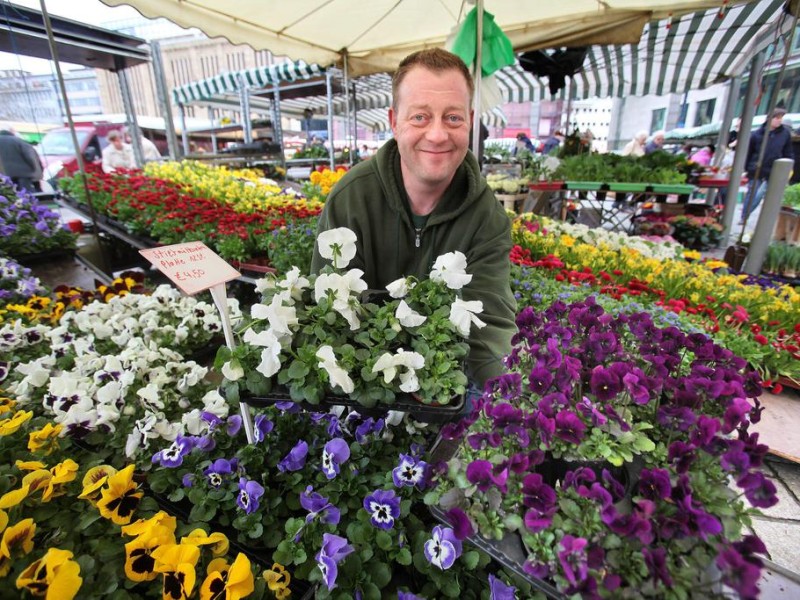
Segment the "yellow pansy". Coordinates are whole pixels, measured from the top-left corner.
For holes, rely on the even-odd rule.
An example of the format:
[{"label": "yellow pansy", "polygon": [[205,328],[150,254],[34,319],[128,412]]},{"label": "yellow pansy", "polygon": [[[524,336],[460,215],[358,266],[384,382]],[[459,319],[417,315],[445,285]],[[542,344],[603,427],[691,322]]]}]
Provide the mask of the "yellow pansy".
[{"label": "yellow pansy", "polygon": [[115,468],[109,465],[99,465],[89,469],[84,476],[82,481],[83,491],[77,498],[89,500],[95,506],[101,494],[101,489],[109,477],[117,472]]},{"label": "yellow pansy", "polygon": [[97,502],[97,507],[103,517],[109,519],[116,524],[124,525],[129,523],[143,495],[143,491],[139,490],[137,485],[133,480],[134,465],[130,465],[108,478],[107,485],[101,492],[101,499]]},{"label": "yellow pansy", "polygon": [[44,556],[27,567],[19,576],[16,581],[16,588],[25,589],[35,596],[43,596],[49,600],[72,600],[77,594],[83,581],[80,575],[80,566],[73,558],[72,552],[55,548],[49,548]]},{"label": "yellow pansy", "polygon": [[208,534],[202,529],[199,528],[194,530],[187,536],[181,538],[181,544],[188,543],[198,546],[208,545],[211,551],[214,556],[221,556],[227,553],[229,548],[229,540],[223,533],[215,532]]},{"label": "yellow pansy", "polygon": [[160,511],[152,517],[148,519],[140,519],[128,525],[124,526],[121,530],[124,535],[131,536],[139,536],[145,534],[150,530],[159,527],[165,528],[174,535],[177,526],[177,522],[175,518],[164,511]]},{"label": "yellow pansy", "polygon": [[17,403],[16,400],[10,398],[4,397],[0,397],[0,415],[11,412],[15,407]]},{"label": "yellow pansy", "polygon": [[215,600],[223,598],[227,600],[239,600],[251,594],[255,589],[250,560],[243,554],[239,552],[233,564],[229,566],[224,559],[218,558],[211,561],[207,570],[208,574],[200,589],[200,600]]},{"label": "yellow pansy", "polygon": [[52,476],[43,492],[42,497],[43,502],[48,502],[50,499],[65,494],[64,484],[71,482],[76,478],[79,466],[73,459],[67,459],[62,462],[54,466],[50,471]]},{"label": "yellow pansy", "polygon": [[59,448],[58,438],[63,429],[63,425],[59,424],[47,423],[42,429],[29,433],[28,450],[34,453],[40,452],[47,456]]},{"label": "yellow pansy", "polygon": [[4,436],[16,433],[23,424],[32,418],[34,412],[30,411],[25,411],[19,410],[11,417],[1,420],[0,421],[0,436]]},{"label": "yellow pansy", "polygon": [[288,597],[291,593],[288,587],[291,581],[291,576],[282,564],[274,563],[271,569],[264,571],[262,575],[266,582],[269,588],[277,598],[282,599]]},{"label": "yellow pansy", "polygon": [[16,460],[15,465],[19,470],[24,471],[28,471],[45,470],[48,468],[46,464],[40,461],[26,461]]},{"label": "yellow pansy", "polygon": [[172,594],[171,598],[190,598],[196,582],[195,566],[200,556],[199,548],[190,544],[166,544],[153,551],[152,556],[155,560],[154,570],[159,573],[163,573],[163,589],[166,597],[167,589]]}]

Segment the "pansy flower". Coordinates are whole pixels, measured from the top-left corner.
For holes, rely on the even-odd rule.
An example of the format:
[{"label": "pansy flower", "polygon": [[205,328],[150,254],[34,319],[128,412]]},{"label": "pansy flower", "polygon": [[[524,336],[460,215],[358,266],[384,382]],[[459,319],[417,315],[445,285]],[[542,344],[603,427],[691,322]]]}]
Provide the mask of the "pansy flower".
[{"label": "pansy flower", "polygon": [[284,566],[278,563],[274,563],[271,568],[264,571],[262,575],[269,589],[275,596],[279,600],[283,600],[291,595],[291,590],[288,588],[291,581],[291,576]]},{"label": "pansy flower", "polygon": [[341,227],[321,232],[317,237],[317,243],[319,252],[322,257],[330,260],[335,268],[340,269],[346,268],[349,263],[356,255],[356,248],[357,236],[353,231],[347,228]]},{"label": "pansy flower", "polygon": [[210,562],[207,569],[208,573],[200,588],[200,597],[212,599],[220,598],[237,599],[246,597],[255,590],[254,579],[250,561],[245,554],[240,552],[230,566],[224,558],[216,558]]},{"label": "pansy flower", "polygon": [[184,457],[190,453],[193,447],[193,440],[189,437],[179,436],[172,443],[169,447],[154,454],[152,458],[152,463],[160,463],[162,467],[173,468],[182,465]]},{"label": "pansy flower", "polygon": [[107,487],[102,490],[97,506],[102,516],[119,525],[123,525],[129,523],[144,494],[133,480],[134,465],[129,465],[122,470],[108,477]]},{"label": "pansy flower", "polygon": [[461,251],[454,251],[438,256],[434,263],[430,273],[430,279],[434,281],[444,282],[447,287],[454,290],[461,289],[471,281],[473,276],[466,273],[467,262],[466,257]]},{"label": "pansy flower", "polygon": [[264,492],[264,488],[256,481],[241,477],[239,483],[239,494],[236,503],[246,514],[250,514],[259,508],[259,500]]},{"label": "pansy flower", "polygon": [[371,522],[375,527],[382,529],[389,529],[393,528],[395,520],[400,517],[400,499],[393,490],[376,490],[365,498],[363,502],[363,506],[370,516]]},{"label": "pansy flower", "polygon": [[189,598],[192,594],[196,581],[196,572],[195,567],[200,557],[200,551],[198,547],[190,544],[165,544],[153,551],[153,557],[156,562],[154,569],[157,573],[163,573],[163,598]]},{"label": "pansy flower", "polygon": [[338,564],[354,550],[345,538],[329,533],[324,533],[322,547],[320,551],[315,558],[322,574],[322,579],[329,591],[336,587],[336,581],[338,574]]},{"label": "pansy flower", "polygon": [[340,513],[339,509],[329,502],[328,498],[322,496],[318,493],[313,491],[313,486],[308,486],[304,492],[300,494],[300,505],[310,513],[306,516],[306,524],[319,516],[321,523],[334,524],[338,524],[340,520]]},{"label": "pansy flower", "polygon": [[424,490],[426,483],[426,472],[428,467],[427,463],[412,456],[404,454],[400,454],[400,464],[392,470],[392,476],[395,486],[400,487],[417,487]]},{"label": "pansy flower", "polygon": [[282,472],[293,471],[297,471],[303,468],[305,465],[308,452],[308,443],[302,440],[290,450],[289,454],[278,463],[277,468]]},{"label": "pansy flower", "polygon": [[490,600],[516,600],[516,588],[510,585],[508,585],[504,582],[490,573],[488,577],[490,590]]},{"label": "pansy flower", "polygon": [[254,438],[255,443],[258,443],[266,439],[266,435],[272,431],[274,427],[274,423],[264,414],[260,414],[255,417]]},{"label": "pansy flower", "polygon": [[209,485],[214,488],[219,488],[222,484],[226,476],[234,472],[232,462],[225,459],[217,459],[202,472],[206,477]]},{"label": "pansy flower", "polygon": [[77,594],[83,581],[80,575],[80,566],[73,558],[72,552],[55,548],[48,548],[46,554],[40,559],[32,563],[22,571],[16,581],[16,587],[21,590],[27,590],[33,595],[38,596],[57,597],[61,600],[72,600]]},{"label": "pansy flower", "polygon": [[346,441],[340,438],[334,438],[326,443],[323,449],[321,467],[323,472],[328,479],[333,479],[340,473],[340,465],[350,458],[350,448]]},{"label": "pansy flower", "polygon": [[424,543],[424,554],[428,562],[442,570],[447,570],[453,565],[455,561],[462,553],[462,543],[455,535],[453,529],[440,526],[434,526],[432,533],[432,538]]}]

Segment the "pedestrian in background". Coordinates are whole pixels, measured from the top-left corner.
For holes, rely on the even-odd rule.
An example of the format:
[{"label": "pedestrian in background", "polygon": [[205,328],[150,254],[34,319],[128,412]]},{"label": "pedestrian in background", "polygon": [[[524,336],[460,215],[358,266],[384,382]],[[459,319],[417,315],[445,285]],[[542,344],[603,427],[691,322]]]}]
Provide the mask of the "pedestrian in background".
[{"label": "pedestrian in background", "polygon": [[665,133],[663,130],[659,130],[655,132],[654,131],[651,141],[646,144],[645,149],[645,154],[650,154],[659,150],[662,150],[665,140]]},{"label": "pedestrian in background", "polygon": [[33,192],[41,191],[39,182],[42,177],[42,165],[37,153],[31,144],[17,136],[13,127],[7,123],[0,123],[0,171],[9,177],[18,188]]},{"label": "pedestrian in background", "polygon": [[107,137],[108,145],[103,149],[102,156],[102,169],[104,173],[111,173],[119,169],[132,169],[136,167],[132,151],[130,146],[124,143],[123,137],[121,132],[117,130],[113,130],[108,133]]},{"label": "pedestrian in background", "polygon": [[645,145],[648,135],[647,131],[642,130],[638,132],[630,142],[622,149],[621,154],[624,156],[632,156],[637,157],[644,156],[645,152]]}]

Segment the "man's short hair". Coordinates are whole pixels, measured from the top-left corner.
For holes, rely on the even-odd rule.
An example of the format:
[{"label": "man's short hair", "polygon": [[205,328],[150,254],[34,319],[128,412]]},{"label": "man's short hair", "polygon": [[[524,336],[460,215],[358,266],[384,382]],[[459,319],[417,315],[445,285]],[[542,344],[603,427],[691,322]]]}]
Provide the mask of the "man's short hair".
[{"label": "man's short hair", "polygon": [[398,92],[399,87],[406,75],[415,67],[419,66],[437,73],[452,70],[456,70],[462,74],[468,86],[470,102],[471,107],[474,91],[474,84],[471,73],[464,62],[459,56],[440,48],[429,48],[412,53],[404,58],[400,63],[392,78],[392,108],[396,110],[397,106]]},{"label": "man's short hair", "polygon": [[773,111],[773,117],[783,116],[787,113],[786,109],[782,107],[775,107]]},{"label": "man's short hair", "polygon": [[110,142],[114,141],[116,139],[122,139],[121,133],[117,130],[112,130],[107,134],[106,139]]}]

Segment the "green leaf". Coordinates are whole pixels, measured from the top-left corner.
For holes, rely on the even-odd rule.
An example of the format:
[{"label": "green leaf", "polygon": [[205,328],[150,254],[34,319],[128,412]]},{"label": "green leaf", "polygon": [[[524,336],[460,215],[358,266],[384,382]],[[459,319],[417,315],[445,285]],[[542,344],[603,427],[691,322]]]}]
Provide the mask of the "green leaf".
[{"label": "green leaf", "polygon": [[465,567],[469,571],[473,570],[477,567],[479,560],[480,556],[477,551],[470,551],[462,554],[462,561]]},{"label": "green leaf", "polygon": [[309,368],[307,364],[303,362],[298,360],[294,360],[291,365],[288,371],[288,375],[290,379],[303,380],[309,372]]},{"label": "green leaf", "polygon": [[388,550],[393,546],[393,542],[392,538],[389,534],[384,531],[380,531],[376,534],[375,538],[377,546],[383,550]]},{"label": "green leaf", "polygon": [[407,547],[403,547],[396,555],[395,560],[400,564],[404,566],[409,566],[412,562],[412,556],[410,551]]},{"label": "green leaf", "polygon": [[203,504],[196,504],[193,506],[189,517],[191,522],[202,522],[206,523],[212,519],[216,512],[216,506],[209,503],[205,503]]},{"label": "green leaf", "polygon": [[387,564],[378,562],[374,562],[369,565],[368,570],[373,583],[380,588],[386,587],[391,579],[391,570]]}]

